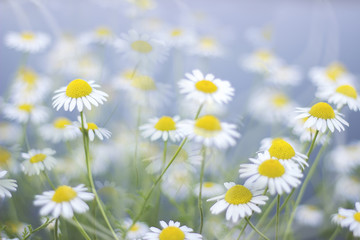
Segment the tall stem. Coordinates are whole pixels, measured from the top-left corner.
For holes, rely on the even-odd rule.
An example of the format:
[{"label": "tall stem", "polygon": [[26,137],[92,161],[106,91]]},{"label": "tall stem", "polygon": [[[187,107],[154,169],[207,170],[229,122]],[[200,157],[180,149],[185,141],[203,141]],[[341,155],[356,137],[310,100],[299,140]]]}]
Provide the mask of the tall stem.
[{"label": "tall stem", "polygon": [[256,232],[262,237],[267,240],[271,240],[268,238],[255,227],[250,221],[247,217],[245,219],[250,226],[252,227],[255,232]]},{"label": "tall stem", "polygon": [[83,135],[83,139],[85,155],[87,171],[90,184],[93,193],[94,193],[97,204],[102,215],[106,223],[114,238],[114,239],[118,240],[118,238],[110,223],[102,205],[101,199],[99,197],[95,188],[95,187],[92,174],[90,165],[89,152],[89,139],[87,130],[84,127],[84,121],[83,112],[80,112],[81,120],[82,131]]},{"label": "tall stem", "polygon": [[84,229],[75,216],[73,216],[73,220],[75,221],[76,225],[83,237],[87,240],[91,240],[91,239]]},{"label": "tall stem", "polygon": [[199,231],[200,235],[202,233],[204,217],[203,209],[202,204],[202,191],[203,181],[204,173],[205,163],[206,151],[206,147],[203,147],[202,155],[203,153],[201,165],[200,178],[200,185],[198,199],[198,206],[200,214],[200,224]]},{"label": "tall stem", "polygon": [[58,240],[58,225],[59,219],[58,217],[55,221],[54,238],[56,240]]},{"label": "tall stem", "polygon": [[280,196],[278,193],[277,200],[276,217],[276,232],[275,239],[278,240],[279,228],[279,218],[280,210],[279,212],[280,204]]}]

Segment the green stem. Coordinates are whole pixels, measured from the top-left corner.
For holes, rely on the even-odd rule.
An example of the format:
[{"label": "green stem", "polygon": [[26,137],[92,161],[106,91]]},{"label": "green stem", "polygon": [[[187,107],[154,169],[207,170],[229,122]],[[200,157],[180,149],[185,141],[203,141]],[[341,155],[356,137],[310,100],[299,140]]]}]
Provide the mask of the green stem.
[{"label": "green stem", "polygon": [[139,105],[138,109],[137,118],[136,128],[135,137],[135,144],[134,161],[134,167],[136,179],[136,185],[138,188],[139,184],[139,174],[137,164],[138,145],[139,139],[139,128],[141,120],[141,108]]},{"label": "green stem", "polygon": [[27,135],[27,129],[28,121],[24,123],[23,126],[23,141],[27,151],[31,150],[30,149],[30,147]]},{"label": "green stem", "polygon": [[114,238],[114,239],[118,240],[118,238],[110,223],[106,214],[103,207],[101,200],[98,195],[95,187],[92,174],[90,165],[89,152],[89,139],[88,134],[84,127],[84,121],[83,112],[80,112],[83,137],[84,148],[86,161],[86,164],[88,176],[92,191],[95,196],[96,201],[100,211],[106,223]]},{"label": "green stem", "polygon": [[248,224],[247,221],[244,225],[237,238],[237,240],[240,240],[240,238],[245,230]]},{"label": "green stem", "polygon": [[331,236],[330,236],[329,240],[335,240],[336,236],[337,236],[341,229],[338,225],[335,230]]},{"label": "green stem", "polygon": [[200,185],[198,199],[198,206],[200,214],[200,224],[199,231],[200,235],[202,233],[204,217],[203,209],[202,204],[202,191],[203,181],[205,165],[206,149],[206,147],[203,147],[203,153],[201,165],[200,178]]},{"label": "green stem", "polygon": [[73,216],[73,220],[74,220],[78,229],[82,235],[86,240],[91,240],[91,239],[84,229],[75,216]]},{"label": "green stem", "polygon": [[247,217],[245,219],[250,226],[252,227],[255,232],[256,232],[262,237],[267,240],[271,240],[268,238],[255,227],[250,221]]},{"label": "green stem", "polygon": [[58,225],[59,219],[58,217],[55,221],[54,237],[55,240],[58,240]]},{"label": "green stem", "polygon": [[278,193],[277,200],[276,216],[276,232],[275,239],[278,240],[279,228],[279,220],[280,208],[279,210],[280,206],[280,196]]},{"label": "green stem", "polygon": [[52,182],[51,181],[48,175],[44,170],[43,173],[48,183],[51,187],[54,191],[56,189]]}]

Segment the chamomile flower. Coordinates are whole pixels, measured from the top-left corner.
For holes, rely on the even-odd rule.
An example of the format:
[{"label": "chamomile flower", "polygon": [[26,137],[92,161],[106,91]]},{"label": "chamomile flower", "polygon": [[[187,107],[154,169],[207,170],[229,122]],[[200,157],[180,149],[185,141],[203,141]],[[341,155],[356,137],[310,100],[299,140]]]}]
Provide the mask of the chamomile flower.
[{"label": "chamomile flower", "polygon": [[286,193],[290,193],[291,189],[299,186],[301,182],[299,179],[302,178],[303,174],[297,164],[289,162],[287,165],[283,164],[277,159],[271,157],[269,152],[265,152],[263,153],[259,153],[256,159],[252,158],[248,159],[253,163],[249,164],[241,164],[239,170],[240,178],[248,178],[245,183],[253,183],[260,187],[268,187],[269,191],[271,195]]},{"label": "chamomile flower", "polygon": [[287,141],[281,138],[276,138],[272,139],[270,138],[266,138],[261,141],[261,145],[260,150],[263,151],[267,151],[269,152],[271,157],[278,159],[281,163],[286,164],[293,161],[294,162],[298,163],[303,169],[304,165],[308,166],[307,160],[307,156],[301,153],[297,152],[293,146]]},{"label": "chamomile flower", "polygon": [[333,62],[335,63],[332,63],[326,67],[315,67],[311,69],[310,70],[309,75],[311,80],[316,86],[321,87],[325,86],[325,87],[336,84],[352,84],[354,81],[354,76],[348,72],[344,65],[338,62]]},{"label": "chamomile flower", "polygon": [[181,201],[187,198],[191,192],[193,181],[193,179],[192,172],[188,171],[188,169],[184,168],[172,168],[171,170],[166,173],[164,179],[161,183],[161,188],[163,193],[170,198],[179,201]]},{"label": "chamomile flower", "polygon": [[305,225],[313,227],[317,227],[322,226],[324,218],[324,213],[317,207],[313,205],[301,205],[296,208],[295,220],[299,223],[303,225]]},{"label": "chamomile flower", "polygon": [[54,157],[51,155],[55,155],[55,151],[51,149],[47,148],[42,150],[32,149],[27,153],[22,153],[22,158],[26,159],[25,160],[22,164],[22,169],[24,173],[30,176],[35,175],[39,175],[41,171],[44,171],[45,169],[50,170],[56,165],[56,161]]},{"label": "chamomile flower", "polygon": [[345,104],[346,105],[350,108],[350,110],[356,111],[360,110],[360,98],[355,87],[349,84],[345,84],[341,85],[331,85],[327,87],[321,87],[316,94],[317,98],[323,99],[331,103],[336,105],[338,109],[342,108]]},{"label": "chamomile flower", "polygon": [[346,174],[350,172],[356,168],[360,166],[360,141],[359,141],[344,145],[340,145],[334,148],[330,153],[330,159],[333,165],[332,170],[337,171],[335,172]]},{"label": "chamomile flower", "polygon": [[193,32],[188,29],[184,27],[171,27],[164,30],[159,33],[159,39],[163,39],[166,44],[172,47],[179,48],[190,46],[195,40],[195,36]]},{"label": "chamomile flower", "polygon": [[12,48],[18,51],[30,53],[35,53],[39,52],[43,50],[47,47],[50,42],[50,39],[48,35],[44,33],[38,32],[33,32],[28,31],[24,32],[9,32],[5,37],[5,44],[10,48]]},{"label": "chamomile flower", "polygon": [[17,124],[10,122],[6,121],[0,121],[0,143],[3,144],[15,144],[17,143],[19,138],[21,136],[22,130],[21,132],[21,127]]},{"label": "chamomile flower", "polygon": [[[135,225],[130,228],[127,234],[127,238],[130,240],[139,240],[143,239],[144,235],[147,233],[149,228],[147,224],[143,222],[136,222]],[[132,225],[133,221],[130,219],[126,219],[124,222],[124,228],[127,229]]]},{"label": "chamomile flower", "polygon": [[270,69],[269,70],[269,74],[267,75],[266,76],[265,80],[276,85],[283,86],[294,86],[298,85],[301,80],[301,73],[299,69],[295,66],[291,66],[283,65],[283,64]]},{"label": "chamomile flower", "polygon": [[274,69],[278,67],[282,64],[282,61],[269,50],[265,49],[259,49],[249,55],[240,58],[239,62],[242,67],[246,70],[257,73],[263,74],[267,74]]},{"label": "chamomile flower", "polygon": [[197,69],[192,71],[192,73],[186,73],[185,75],[188,79],[183,79],[178,82],[178,85],[180,89],[180,93],[185,95],[187,99],[196,101],[200,103],[214,103],[212,102],[223,104],[227,103],[231,100],[234,95],[234,89],[231,85],[230,82],[216,78],[211,74],[206,74],[205,77],[200,70]]},{"label": "chamomile flower", "polygon": [[55,91],[56,94],[53,98],[53,106],[57,111],[64,106],[64,111],[73,111],[76,106],[79,112],[83,111],[85,105],[87,109],[91,110],[91,105],[97,106],[102,103],[106,101],[107,94],[95,88],[101,87],[93,81],[88,82],[84,80],[80,79],[75,79],[69,83],[66,87],[63,87]]},{"label": "chamomile flower", "polygon": [[65,185],[60,186],[54,191],[46,191],[41,195],[35,195],[34,206],[43,206],[40,210],[40,215],[45,216],[51,214],[55,218],[61,216],[65,218],[72,218],[74,213],[83,213],[90,209],[84,201],[89,201],[94,198],[94,194],[87,192],[87,188],[82,183],[76,187],[73,188],[69,186]]},{"label": "chamomile flower", "polygon": [[[100,140],[109,139],[111,136],[111,132],[108,130],[107,129],[98,127],[95,123],[86,121],[86,117],[84,115],[83,121],[84,119],[84,127],[87,131],[89,136],[90,141],[94,141],[95,137],[95,134]],[[78,117],[78,121],[75,122],[74,121],[72,126],[81,131],[82,127],[81,117],[79,115]]]},{"label": "chamomile flower", "polygon": [[171,116],[163,116],[159,118],[151,118],[148,123],[141,126],[139,128],[142,132],[142,136],[145,138],[149,138],[152,140],[150,141],[155,141],[161,138],[163,141],[167,141],[168,139],[173,142],[176,142],[182,139],[183,136],[177,125],[180,120],[180,116],[169,117]]},{"label": "chamomile flower", "polygon": [[87,53],[85,53],[70,59],[66,61],[67,65],[66,65],[64,70],[68,75],[76,77],[77,76],[82,76],[83,78],[84,79],[98,77],[102,74],[106,73],[106,66],[102,66],[101,63],[97,57],[91,54]]},{"label": "chamomile flower", "polygon": [[204,36],[197,37],[191,46],[189,47],[188,52],[193,55],[208,57],[220,57],[224,55],[224,48],[221,44],[218,39],[217,39],[213,36],[208,35],[204,35]]},{"label": "chamomile flower", "polygon": [[206,200],[211,201],[218,200],[210,209],[212,214],[218,214],[226,210],[226,220],[232,220],[235,224],[240,219],[251,216],[254,212],[261,213],[261,209],[256,205],[265,205],[268,197],[262,195],[263,189],[259,189],[255,188],[250,184],[246,183],[243,185],[238,185],[233,182],[227,182],[223,184],[227,190],[225,194]]},{"label": "chamomile flower", "polygon": [[5,104],[4,107],[3,112],[5,116],[5,118],[21,123],[25,123],[29,121],[33,123],[38,124],[44,122],[48,119],[48,113],[47,108],[34,103],[22,102],[21,103]]},{"label": "chamomile flower", "polygon": [[342,201],[346,200],[349,201],[353,202],[358,200],[359,199],[360,191],[360,180],[357,176],[349,175],[350,176],[344,175],[346,176],[342,176],[338,179],[336,179],[334,190],[335,199]]},{"label": "chamomile flower", "polygon": [[155,63],[162,62],[165,58],[167,54],[167,51],[163,43],[153,38],[146,34],[140,34],[134,30],[130,30],[127,34],[122,34],[120,39],[114,42],[115,47],[124,54],[125,59],[130,60],[137,64],[140,62],[144,64],[149,63]]},{"label": "chamomile flower", "polygon": [[16,191],[17,185],[16,180],[10,179],[4,179],[4,177],[7,173],[7,171],[3,170],[0,169],[0,198],[10,197],[12,196],[10,192],[11,191]]},{"label": "chamomile flower", "polygon": [[[316,129],[312,128],[305,128],[304,125],[307,119],[307,118],[300,119],[296,119],[294,118],[290,120],[289,125],[292,129],[292,131],[295,135],[299,136],[300,142],[310,142],[312,141],[314,136],[316,133]],[[329,141],[326,136],[328,135],[320,133],[319,133],[317,137],[316,142],[318,144],[324,144],[327,139]]]},{"label": "chamomile flower", "polygon": [[[224,187],[220,184],[213,182],[212,182],[206,181],[208,182],[203,182],[202,187],[202,196],[203,198],[207,198],[214,197],[214,196],[222,194],[224,190]],[[200,188],[200,184],[197,184],[194,189],[194,195],[198,196]]]},{"label": "chamomile flower", "polygon": [[162,228],[163,229],[159,229],[154,227],[150,227],[150,232],[147,233],[143,238],[143,239],[148,240],[167,240],[171,239],[192,240],[201,240],[202,238],[201,234],[195,233],[193,233],[193,229],[190,228],[184,225],[182,226],[181,227],[180,222],[175,222],[171,220],[170,220],[168,224],[164,221],[160,221],[160,224]]},{"label": "chamomile flower", "polygon": [[111,44],[115,39],[115,35],[111,29],[109,27],[105,26],[100,26],[98,27],[92,31],[85,33],[81,36],[80,37],[80,41],[85,44],[94,43],[107,44]]},{"label": "chamomile flower", "polygon": [[46,140],[48,140],[54,143],[57,143],[63,141],[69,141],[74,139],[80,135],[78,131],[74,131],[74,129],[68,127],[73,123],[68,118],[64,117],[59,117],[55,119],[54,119],[52,123],[44,125],[40,127],[40,133],[42,137]]},{"label": "chamomile flower", "polygon": [[[340,214],[341,213],[335,213],[337,214],[333,214],[331,217],[331,222],[339,226],[340,226],[344,227],[343,221],[346,217]],[[343,208],[339,208],[338,212],[342,211],[341,212],[344,210]]]},{"label": "chamomile flower", "polygon": [[344,115],[336,111],[327,103],[323,102],[319,102],[310,108],[297,108],[297,113],[301,113],[295,118],[300,119],[308,118],[304,124],[304,128],[313,128],[323,133],[328,129],[332,132],[336,129],[340,132],[345,130],[343,125],[350,126],[342,117]]},{"label": "chamomile flower", "polygon": [[339,214],[342,216],[344,216],[344,218],[341,222],[341,226],[344,227],[349,227],[350,231],[352,231],[355,238],[356,237],[360,237],[360,202],[356,202],[355,205],[355,209],[346,209],[340,208],[339,210]]},{"label": "chamomile flower", "polygon": [[236,130],[236,125],[223,122],[220,122],[219,119],[212,115],[207,115],[200,117],[196,120],[184,120],[181,124],[181,130],[190,140],[192,139],[196,142],[201,143],[207,147],[216,147],[220,149],[225,149],[236,144],[236,140],[235,139],[241,136]]}]

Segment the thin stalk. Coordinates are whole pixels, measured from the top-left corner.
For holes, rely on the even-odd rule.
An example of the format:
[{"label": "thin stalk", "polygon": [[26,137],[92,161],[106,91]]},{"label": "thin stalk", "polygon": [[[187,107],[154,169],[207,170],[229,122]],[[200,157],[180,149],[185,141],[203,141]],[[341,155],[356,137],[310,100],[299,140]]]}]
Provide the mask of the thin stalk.
[{"label": "thin stalk", "polygon": [[237,240],[240,240],[240,238],[245,230],[248,224],[247,221],[244,225],[237,238]]},{"label": "thin stalk", "polygon": [[92,174],[90,165],[89,152],[89,139],[88,134],[84,127],[84,121],[83,112],[80,112],[81,118],[81,122],[83,137],[84,148],[85,154],[87,171],[90,184],[93,193],[94,193],[97,204],[102,215],[106,223],[114,238],[114,239],[118,240],[118,238],[110,223],[106,214],[103,207],[101,200],[98,195],[95,187]]},{"label": "thin stalk", "polygon": [[24,123],[23,126],[23,141],[27,151],[31,150],[30,149],[30,147],[27,135],[27,129],[28,121]]},{"label": "thin stalk", "polygon": [[331,236],[330,236],[329,240],[335,240],[336,236],[337,236],[341,229],[338,225],[335,230]]},{"label": "thin stalk", "polygon": [[268,238],[255,227],[250,221],[247,217],[245,219],[250,226],[252,227],[255,232],[256,232],[262,237],[267,240],[271,240]]},{"label": "thin stalk", "polygon": [[139,128],[141,120],[141,108],[139,105],[137,115],[136,129],[135,136],[135,144],[134,161],[134,167],[136,178],[136,185],[138,188],[139,184],[139,174],[137,164],[138,145],[139,139]]},{"label": "thin stalk", "polygon": [[280,208],[279,210],[280,206],[280,196],[278,193],[277,200],[276,216],[276,232],[275,239],[278,240],[279,228],[279,222]]},{"label": "thin stalk", "polygon": [[58,240],[58,225],[59,219],[58,217],[55,221],[54,237],[55,240]]},{"label": "thin stalk", "polygon": [[205,165],[206,149],[206,147],[203,147],[202,155],[203,153],[201,165],[200,178],[200,185],[198,199],[198,207],[200,214],[200,224],[199,231],[200,235],[202,233],[204,217],[203,209],[202,204],[202,191],[203,181]]},{"label": "thin stalk", "polygon": [[78,229],[82,235],[86,240],[91,240],[91,239],[84,229],[75,216],[73,216],[73,219],[76,224],[76,225]]},{"label": "thin stalk", "polygon": [[48,183],[51,187],[51,188],[55,190],[55,187],[51,181],[48,175],[44,170],[43,173]]}]

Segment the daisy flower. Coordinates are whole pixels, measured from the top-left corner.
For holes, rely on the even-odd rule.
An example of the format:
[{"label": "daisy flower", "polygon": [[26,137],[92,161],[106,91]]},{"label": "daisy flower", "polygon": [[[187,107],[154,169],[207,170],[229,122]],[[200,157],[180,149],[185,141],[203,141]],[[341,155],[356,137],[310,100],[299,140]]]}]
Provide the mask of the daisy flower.
[{"label": "daisy flower", "polygon": [[163,141],[167,141],[169,138],[172,142],[176,142],[179,141],[183,138],[182,134],[177,125],[180,121],[180,117],[178,116],[171,117],[169,116],[163,116],[160,118],[153,118],[149,120],[149,123],[143,125],[138,128],[142,131],[142,136],[145,138],[150,138],[152,142],[161,138]]},{"label": "daisy flower", "polygon": [[261,141],[261,145],[260,150],[263,151],[267,151],[269,152],[271,157],[278,159],[281,163],[286,164],[291,161],[298,163],[304,169],[304,165],[308,166],[307,160],[307,156],[303,154],[296,151],[295,150],[293,146],[287,141],[281,138],[266,138]]},{"label": "daisy flower", "polygon": [[189,46],[188,52],[193,55],[208,57],[219,57],[224,55],[224,49],[218,39],[217,39],[213,36],[208,36],[204,35],[197,38],[190,47]]},{"label": "daisy flower", "polygon": [[253,183],[263,188],[268,187],[269,191],[271,195],[286,193],[290,193],[291,189],[299,186],[301,182],[299,179],[302,178],[303,174],[297,164],[289,162],[287,165],[283,164],[277,159],[271,157],[269,151],[264,153],[259,153],[256,159],[252,158],[248,159],[253,163],[249,164],[241,164],[239,170],[240,178],[248,178],[245,183]]},{"label": "daisy flower", "polygon": [[323,99],[331,103],[336,105],[338,109],[342,108],[345,104],[346,105],[350,108],[350,110],[356,111],[360,110],[360,98],[358,95],[357,91],[354,86],[348,84],[345,84],[341,85],[332,85],[325,87],[321,87],[316,94],[317,98]]},{"label": "daisy flower", "polygon": [[10,179],[4,179],[4,177],[7,173],[7,171],[3,170],[0,169],[0,197],[2,198],[9,197],[9,198],[12,196],[10,192],[11,191],[16,191],[17,185],[16,180]]},{"label": "daisy flower", "polygon": [[64,117],[59,117],[55,119],[52,123],[44,125],[40,127],[40,133],[42,137],[46,140],[48,140],[54,143],[57,143],[63,141],[69,141],[74,139],[80,135],[79,131],[75,131],[70,127],[69,127],[72,123],[68,118]]},{"label": "daisy flower", "polygon": [[10,120],[13,120],[20,123],[25,123],[29,121],[33,123],[38,124],[44,122],[48,119],[48,113],[47,108],[33,103],[23,102],[21,103],[5,104],[4,107],[3,112],[6,118]]},{"label": "daisy flower", "polygon": [[41,171],[44,171],[45,169],[50,170],[56,165],[56,161],[54,157],[51,155],[55,155],[55,151],[51,149],[47,148],[42,150],[32,149],[27,153],[22,153],[22,158],[26,159],[25,160],[22,164],[21,168],[24,172],[26,174],[30,176],[35,175],[39,175]]},{"label": "daisy flower", "polygon": [[350,231],[352,231],[355,238],[356,237],[360,237],[360,202],[356,202],[355,205],[355,209],[346,209],[340,208],[339,210],[339,214],[342,216],[344,216],[344,219],[342,220],[340,225],[343,227],[349,227]]},{"label": "daisy flower", "polygon": [[17,124],[12,122],[6,121],[0,121],[0,143],[3,144],[14,144],[18,143],[18,141],[22,133],[21,127]]},{"label": "daisy flower", "polygon": [[[304,125],[307,119],[307,118],[300,119],[296,119],[294,116],[289,122],[289,126],[292,128],[292,132],[296,135],[299,136],[300,142],[310,142],[312,141],[314,136],[316,133],[316,129],[312,128],[305,128]],[[323,134],[319,133],[317,137],[316,142],[318,144],[324,144],[327,139],[326,134]]]},{"label": "daisy flower", "polygon": [[90,32],[88,32],[80,36],[80,42],[84,43],[85,44],[94,43],[107,44],[111,44],[115,39],[115,35],[111,29],[106,26],[100,26]]},{"label": "daisy flower", "polygon": [[87,188],[82,183],[76,187],[73,188],[69,186],[64,185],[59,187],[54,191],[46,191],[41,195],[35,195],[34,206],[43,206],[40,210],[40,215],[45,216],[51,214],[54,218],[58,218],[60,215],[66,218],[72,218],[74,213],[83,213],[90,209],[84,201],[89,201],[94,198],[94,194],[87,192]]},{"label": "daisy flower", "polygon": [[301,113],[295,118],[300,119],[308,118],[304,124],[304,128],[313,128],[323,133],[328,129],[332,132],[334,132],[335,128],[340,132],[345,130],[343,125],[350,126],[342,117],[344,115],[336,111],[327,103],[323,102],[319,102],[310,108],[297,108],[296,112]]},{"label": "daisy flower", "polygon": [[309,75],[311,80],[315,85],[319,87],[332,85],[341,83],[344,84],[352,84],[354,81],[354,76],[351,74],[347,72],[347,70],[344,65],[338,62],[333,62],[335,63],[332,63],[326,67],[315,67],[311,69],[310,70]]},{"label": "daisy flower", "polygon": [[349,173],[355,169],[360,166],[360,141],[358,141],[345,145],[340,145],[335,147],[330,153],[330,159],[332,163],[331,165],[332,165],[331,169],[339,173],[345,174]]},{"label": "daisy flower", "polygon": [[270,74],[266,75],[265,81],[281,86],[295,86],[299,84],[302,78],[301,73],[297,67],[295,66],[281,65],[275,67],[271,69],[269,69],[269,73]]},{"label": "daisy flower", "polygon": [[334,188],[334,198],[339,200],[342,201],[346,200],[352,202],[356,201],[359,199],[360,191],[360,182],[359,178],[355,175],[356,176],[349,175],[351,176],[344,175],[346,176],[341,176],[340,178],[336,178],[336,182]]},{"label": "daisy flower", "polygon": [[70,59],[66,61],[67,65],[65,67],[64,72],[69,75],[72,76],[76,77],[77,76],[82,76],[84,80],[85,79],[89,78],[100,77],[101,74],[105,74],[106,72],[106,66],[103,66],[98,58],[92,54],[88,52],[85,53]]},{"label": "daisy flower", "polygon": [[36,53],[41,51],[47,47],[50,42],[50,39],[48,35],[44,33],[38,32],[33,32],[27,31],[25,32],[9,32],[5,37],[5,43],[7,47],[12,48],[18,51],[30,53]]},{"label": "daisy flower", "polygon": [[[94,141],[95,137],[95,134],[100,140],[109,139],[111,136],[111,132],[108,130],[104,128],[99,128],[95,123],[86,121],[86,117],[85,116],[83,117],[84,123],[84,127],[87,131],[89,136],[90,141]],[[77,131],[81,133],[82,125],[81,118],[82,117],[78,116],[78,121],[74,122],[73,121],[73,125],[69,127],[74,128],[79,130],[80,131]]]},{"label": "daisy flower", "polygon": [[185,75],[188,79],[183,79],[178,82],[181,94],[185,94],[187,99],[197,101],[201,103],[209,102],[210,103],[214,103],[212,102],[223,104],[227,103],[231,100],[234,95],[234,88],[232,88],[230,82],[216,78],[211,74],[206,74],[205,77],[200,70],[197,69],[192,71],[192,73],[186,73]]},{"label": "daisy flower", "polygon": [[202,238],[201,234],[195,233],[193,233],[193,229],[190,228],[184,225],[180,227],[180,222],[175,222],[171,220],[170,220],[168,224],[164,221],[160,221],[160,226],[161,224],[162,229],[159,229],[154,227],[150,227],[150,232],[149,232],[145,235],[143,239],[148,240],[164,240],[172,239],[193,240],[201,240]]},{"label": "daisy flower", "polygon": [[181,201],[187,198],[191,193],[193,181],[193,177],[192,173],[185,168],[172,168],[171,170],[167,171],[167,172],[164,177],[164,179],[161,183],[161,188],[163,193],[170,198],[179,201]]},{"label": "daisy flower", "polygon": [[282,61],[269,50],[265,49],[259,49],[249,55],[244,56],[240,58],[239,63],[244,69],[253,72],[262,74],[266,74],[273,69],[277,68],[278,67],[282,64]]},{"label": "daisy flower", "polygon": [[218,214],[226,210],[226,220],[232,220],[235,224],[239,219],[251,216],[254,212],[261,213],[261,209],[256,205],[265,205],[268,197],[262,195],[263,189],[257,189],[253,188],[250,184],[246,183],[243,185],[238,185],[233,182],[227,182],[223,184],[227,190],[225,194],[206,200],[211,201],[218,200],[210,209],[212,214]]},{"label": "daisy flower", "polygon": [[57,111],[64,106],[64,111],[72,111],[76,107],[79,112],[83,111],[84,105],[87,109],[91,110],[91,105],[98,106],[99,102],[101,105],[106,100],[107,94],[95,88],[101,87],[93,81],[88,82],[84,80],[80,79],[75,79],[69,83],[66,87],[63,87],[55,91],[56,95],[53,98],[53,106]]},{"label": "daisy flower", "polygon": [[159,39],[163,39],[166,44],[172,47],[179,48],[185,47],[189,46],[194,43],[195,39],[195,36],[193,32],[188,29],[184,27],[170,27],[165,30],[160,32],[159,35]]},{"label": "daisy flower", "polygon": [[225,149],[236,144],[236,140],[235,139],[241,136],[236,130],[236,125],[223,122],[220,122],[219,119],[212,115],[207,115],[200,117],[196,120],[184,120],[180,125],[181,130],[190,140],[192,139],[196,142],[202,143],[205,147],[216,147],[221,149]]},{"label": "daisy flower", "polygon": [[[218,184],[214,182],[203,182],[202,187],[202,197],[204,198],[208,198],[216,196],[216,195],[220,195],[224,191],[224,187],[220,184]],[[194,189],[194,195],[198,196],[200,189],[200,183],[196,185]]]},{"label": "daisy flower", "polygon": [[114,44],[117,49],[124,54],[125,59],[129,60],[129,59],[135,63],[139,63],[140,61],[143,63],[155,63],[162,62],[165,58],[167,54],[167,51],[163,43],[153,38],[146,34],[140,34],[134,30],[130,30],[127,34],[122,34],[120,39],[116,40]]},{"label": "daisy flower", "polygon": [[317,227],[322,226],[324,218],[324,213],[317,207],[313,205],[301,205],[296,208],[295,220],[302,225],[310,226],[313,227]]},{"label": "daisy flower", "polygon": [[[139,240],[143,239],[144,235],[147,233],[149,228],[147,224],[143,222],[136,222],[135,225],[130,228],[127,234],[127,238],[130,240]],[[133,223],[134,222],[130,219],[126,219],[124,222],[124,229],[128,229]]]},{"label": "daisy flower", "polygon": [[[334,214],[331,217],[331,222],[339,226],[344,227],[343,221],[346,217],[338,213]],[[342,212],[346,209],[341,208],[340,207],[338,211],[340,212],[340,211]]]}]

